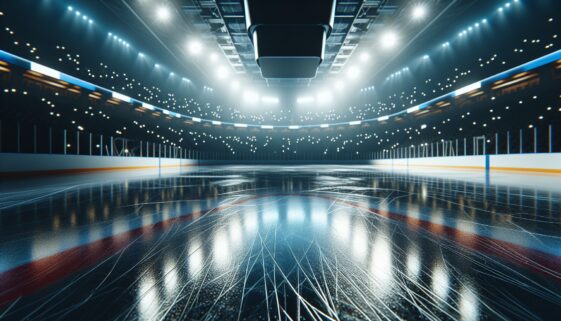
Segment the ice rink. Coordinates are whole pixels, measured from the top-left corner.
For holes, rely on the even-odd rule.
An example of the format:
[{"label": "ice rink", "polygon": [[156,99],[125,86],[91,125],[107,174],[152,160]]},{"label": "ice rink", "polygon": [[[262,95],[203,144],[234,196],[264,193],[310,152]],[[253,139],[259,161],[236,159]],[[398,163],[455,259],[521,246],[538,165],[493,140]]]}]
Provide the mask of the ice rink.
[{"label": "ice rink", "polygon": [[400,171],[380,170],[365,166],[229,166],[198,167],[179,173],[148,177],[135,172],[2,182],[0,188],[0,320],[467,320],[559,320],[561,313],[561,180],[559,176],[522,175],[505,173],[486,176],[484,172]]}]

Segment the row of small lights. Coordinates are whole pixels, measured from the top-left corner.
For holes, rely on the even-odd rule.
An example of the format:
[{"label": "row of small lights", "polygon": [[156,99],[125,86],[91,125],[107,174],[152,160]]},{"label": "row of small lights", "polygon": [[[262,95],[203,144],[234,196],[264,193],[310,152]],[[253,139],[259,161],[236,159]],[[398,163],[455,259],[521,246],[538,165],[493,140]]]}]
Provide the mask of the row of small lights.
[{"label": "row of small lights", "polygon": [[[463,38],[471,32],[481,27],[482,24],[487,24],[488,20],[485,18],[474,24],[470,26],[458,33],[458,38]],[[506,9],[511,8],[512,4],[519,3],[521,0],[513,0],[512,2],[508,2],[502,6],[497,9],[497,13],[501,13]],[[388,76],[386,80],[393,78],[408,70],[408,66],[398,71],[393,73]],[[440,48],[446,48],[450,47],[450,42],[446,42],[441,44]],[[430,59],[430,56],[427,54],[422,57],[424,61]]]},{"label": "row of small lights", "polygon": [[86,15],[81,13],[80,11],[74,10],[75,9],[71,6],[68,6],[68,11],[74,12],[74,13],[77,17],[81,17],[82,19],[83,20],[89,23],[89,24],[93,24],[93,20]]},{"label": "row of small lights", "polygon": [[[73,12],[77,17],[82,17],[83,20],[88,21],[89,25],[94,23],[94,21],[86,15],[77,10],[72,6],[68,6],[67,9],[69,12]],[[130,48],[130,43],[121,38],[112,32],[108,32],[107,36],[111,39],[121,44],[127,48]],[[154,68],[158,69],[162,68],[161,64],[155,62],[154,67]],[[146,56],[143,52],[138,52],[138,56],[141,58],[146,58]],[[187,78],[182,76],[181,80],[185,82],[192,82]],[[170,72],[170,76],[175,76],[175,72]],[[205,89],[211,88],[206,86],[205,85]]]}]

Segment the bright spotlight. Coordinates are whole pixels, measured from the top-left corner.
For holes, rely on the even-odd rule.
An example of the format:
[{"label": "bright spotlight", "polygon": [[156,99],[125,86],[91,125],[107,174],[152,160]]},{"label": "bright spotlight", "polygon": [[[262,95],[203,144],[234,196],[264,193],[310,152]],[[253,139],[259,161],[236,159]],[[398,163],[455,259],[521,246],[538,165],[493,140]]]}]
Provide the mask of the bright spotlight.
[{"label": "bright spotlight", "polygon": [[422,19],[426,16],[427,12],[426,6],[418,4],[420,5],[416,5],[413,9],[412,14],[413,19],[417,20],[421,20]]},{"label": "bright spotlight", "polygon": [[193,55],[198,55],[202,52],[203,48],[203,46],[201,42],[197,40],[192,40],[188,45],[189,52]]},{"label": "bright spotlight", "polygon": [[332,93],[326,90],[325,91],[321,91],[317,93],[316,97],[316,101],[320,104],[327,104],[332,102],[333,98]]},{"label": "bright spotlight", "polygon": [[279,99],[278,97],[270,96],[264,96],[262,97],[262,101],[263,103],[272,104],[277,104],[279,103]]},{"label": "bright spotlight", "polygon": [[354,66],[350,66],[347,71],[347,74],[349,78],[354,79],[358,78],[358,77],[360,74],[360,69],[358,67]]},{"label": "bright spotlight", "polygon": [[338,91],[342,91],[343,90],[345,86],[343,81],[339,80],[335,83],[335,89],[340,90]]},{"label": "bright spotlight", "polygon": [[228,68],[224,66],[219,66],[216,72],[217,77],[220,79],[224,79],[228,77],[229,73],[229,72]]},{"label": "bright spotlight", "polygon": [[171,14],[170,9],[166,6],[162,6],[159,6],[156,11],[156,16],[158,20],[162,22],[166,22],[170,20]]},{"label": "bright spotlight", "polygon": [[363,62],[367,62],[370,58],[370,57],[369,53],[365,52],[362,52],[360,55],[360,61]]},{"label": "bright spotlight", "polygon": [[307,104],[315,102],[315,98],[312,96],[300,96],[302,97],[297,97],[297,103],[300,104]]},{"label": "bright spotlight", "polygon": [[212,62],[216,62],[218,59],[218,55],[216,53],[212,53],[210,56],[211,63]]},{"label": "bright spotlight", "polygon": [[389,31],[382,35],[382,37],[380,39],[382,47],[386,49],[390,49],[396,46],[398,42],[398,37],[394,32],[390,31]]},{"label": "bright spotlight", "polygon": [[243,94],[243,100],[248,103],[254,104],[258,102],[259,102],[259,95],[255,92],[250,90],[246,90]]}]

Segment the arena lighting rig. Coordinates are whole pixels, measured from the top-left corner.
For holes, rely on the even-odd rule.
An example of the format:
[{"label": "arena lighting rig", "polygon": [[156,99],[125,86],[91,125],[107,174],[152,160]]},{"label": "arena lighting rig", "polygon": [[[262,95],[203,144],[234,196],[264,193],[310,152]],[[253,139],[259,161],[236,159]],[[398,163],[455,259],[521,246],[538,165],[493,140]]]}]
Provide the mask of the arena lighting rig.
[{"label": "arena lighting rig", "polygon": [[561,50],[549,54],[523,64],[448,93],[425,102],[391,114],[369,119],[325,124],[317,124],[303,125],[305,124],[273,125],[245,124],[221,121],[196,117],[175,112],[140,101],[123,94],[91,83],[42,65],[4,51],[0,50],[0,60],[27,70],[39,73],[45,76],[72,84],[93,92],[94,91],[130,104],[139,106],[151,110],[159,111],[168,116],[190,120],[199,123],[207,123],[215,125],[227,125],[239,128],[282,129],[325,128],[337,126],[354,126],[369,123],[387,121],[395,117],[412,113],[427,108],[441,100],[458,97],[480,89],[485,86],[491,85],[496,82],[513,76],[521,73],[530,71],[554,62],[561,59]]}]

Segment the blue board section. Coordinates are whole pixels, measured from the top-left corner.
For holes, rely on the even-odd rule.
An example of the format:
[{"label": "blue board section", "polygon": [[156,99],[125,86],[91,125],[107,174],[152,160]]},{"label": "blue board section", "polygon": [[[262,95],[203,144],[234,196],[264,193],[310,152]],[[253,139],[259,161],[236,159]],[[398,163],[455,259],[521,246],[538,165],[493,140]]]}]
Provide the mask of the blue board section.
[{"label": "blue board section", "polygon": [[27,60],[11,54],[4,51],[0,50],[0,60],[4,61],[13,65],[14,65],[30,70],[31,68],[31,63]]}]

